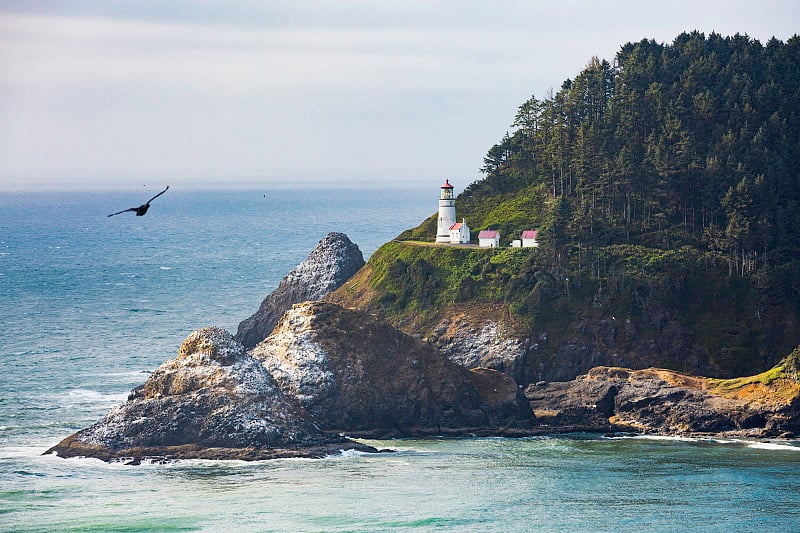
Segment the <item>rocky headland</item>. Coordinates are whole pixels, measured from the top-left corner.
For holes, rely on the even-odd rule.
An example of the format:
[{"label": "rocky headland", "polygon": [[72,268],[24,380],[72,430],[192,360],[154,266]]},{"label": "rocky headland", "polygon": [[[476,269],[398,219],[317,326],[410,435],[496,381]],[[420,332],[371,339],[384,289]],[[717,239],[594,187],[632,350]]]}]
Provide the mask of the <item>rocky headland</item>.
[{"label": "rocky headland", "polygon": [[[264,302],[258,313],[240,325],[238,336],[263,337],[249,350],[225,329],[209,327],[194,332],[182,343],[177,356],[158,367],[144,384],[132,391],[126,403],[112,410],[99,422],[70,436],[46,452],[64,457],[83,456],[137,463],[144,459],[212,458],[253,460],[284,457],[320,457],[348,449],[378,451],[350,438],[489,435],[518,436],[576,431],[795,438],[800,434],[800,348],[769,371],[751,377],[726,380],[696,377],[669,370],[598,366],[572,380],[531,382],[525,359],[547,336],[520,338],[508,313],[494,306],[474,305],[437,323],[428,339],[405,333],[376,314],[326,301],[291,302],[309,294],[318,300],[346,281],[346,273],[363,258],[345,235],[328,234],[304,263],[298,266]],[[272,326],[270,320],[278,311],[282,317]],[[314,287],[302,290],[304,279]]]},{"label": "rocky headland", "polygon": [[[211,327],[195,331],[182,343],[177,356],[156,369],[145,383],[132,391],[126,403],[112,410],[99,422],[70,436],[46,452],[65,457],[83,456],[136,463],[145,459],[160,460],[199,458],[255,460],[284,457],[319,457],[348,449],[378,451],[344,436],[381,438],[436,435],[461,436],[476,434],[507,435],[528,434],[536,421],[521,388],[507,374],[487,368],[468,369],[452,361],[434,345],[401,332],[385,321],[366,312],[329,303],[308,301],[290,306],[274,328],[266,320],[281,307],[310,294],[318,299],[347,278],[338,278],[362,258],[357,248],[343,234],[329,234],[261,306],[262,315],[243,322],[240,331],[271,331],[251,351],[224,329]],[[319,277],[312,290],[302,290],[302,280]]]}]

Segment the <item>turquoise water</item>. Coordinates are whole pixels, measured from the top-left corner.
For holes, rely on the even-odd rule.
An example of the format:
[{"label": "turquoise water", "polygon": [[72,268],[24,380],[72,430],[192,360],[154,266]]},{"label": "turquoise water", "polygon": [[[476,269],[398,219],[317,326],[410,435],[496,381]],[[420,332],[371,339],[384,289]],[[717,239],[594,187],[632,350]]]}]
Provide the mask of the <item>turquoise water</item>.
[{"label": "turquoise water", "polygon": [[359,244],[366,257],[381,244],[436,211],[437,191],[336,191],[170,192],[159,198],[145,217],[104,215],[140,203],[150,194],[0,194],[0,531],[743,531],[800,531],[800,447],[795,443],[696,440],[610,439],[582,435],[525,439],[408,440],[371,443],[395,452],[376,455],[346,454],[319,460],[281,460],[252,463],[192,461],[131,467],[85,459],[64,460],[40,454],[67,435],[98,420],[111,407],[124,401],[129,390],[145,381],[148,372],[175,355],[182,340],[194,329],[213,324],[235,331],[238,322],[256,310],[262,298],[330,231],[343,231]]},{"label": "turquoise water", "polygon": [[800,448],[755,449],[741,442],[622,440],[569,438],[440,440],[373,442],[397,451],[378,455],[351,454],[319,460],[278,460],[253,463],[192,461],[132,467],[93,460],[62,460],[55,457],[37,457],[23,449],[4,451],[3,464],[13,464],[14,472],[4,472],[0,514],[7,527],[28,531],[580,531],[798,531]]}]

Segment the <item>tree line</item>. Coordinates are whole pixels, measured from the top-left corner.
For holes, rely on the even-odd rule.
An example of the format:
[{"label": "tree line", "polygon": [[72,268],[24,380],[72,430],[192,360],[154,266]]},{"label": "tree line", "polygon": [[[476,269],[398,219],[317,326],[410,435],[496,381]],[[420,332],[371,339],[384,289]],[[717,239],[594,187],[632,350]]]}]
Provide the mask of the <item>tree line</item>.
[{"label": "tree line", "polygon": [[578,75],[542,97],[532,96],[519,107],[509,133],[487,151],[482,169],[485,178],[470,185],[461,196],[467,201],[480,197],[500,197],[529,188],[548,195],[549,215],[542,235],[557,259],[570,243],[594,248],[612,244],[635,244],[671,250],[686,245],[721,254],[728,259],[729,273],[745,275],[767,265],[800,260],[800,225],[796,220],[800,206],[800,36],[784,42],[771,38],[765,45],[745,35],[727,36],[694,32],[681,34],[669,45],[646,40],[622,46],[612,63],[594,57]]}]

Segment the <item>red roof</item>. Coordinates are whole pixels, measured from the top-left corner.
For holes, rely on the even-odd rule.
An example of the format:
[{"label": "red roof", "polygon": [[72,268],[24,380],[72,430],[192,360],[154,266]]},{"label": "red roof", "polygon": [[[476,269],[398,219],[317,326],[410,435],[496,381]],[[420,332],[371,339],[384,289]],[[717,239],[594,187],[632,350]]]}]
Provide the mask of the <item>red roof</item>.
[{"label": "red roof", "polygon": [[446,188],[451,189],[455,188],[450,184],[449,183],[449,179],[446,179],[445,183],[439,188],[445,189]]},{"label": "red roof", "polygon": [[535,230],[526,230],[522,232],[522,234],[521,238],[524,239],[536,239],[537,235],[537,231]]},{"label": "red roof", "polygon": [[479,239],[493,239],[497,237],[498,235],[498,231],[496,230],[481,230],[478,235]]},{"label": "red roof", "polygon": [[455,223],[449,228],[451,231],[456,230],[460,230],[463,224],[464,223]]}]

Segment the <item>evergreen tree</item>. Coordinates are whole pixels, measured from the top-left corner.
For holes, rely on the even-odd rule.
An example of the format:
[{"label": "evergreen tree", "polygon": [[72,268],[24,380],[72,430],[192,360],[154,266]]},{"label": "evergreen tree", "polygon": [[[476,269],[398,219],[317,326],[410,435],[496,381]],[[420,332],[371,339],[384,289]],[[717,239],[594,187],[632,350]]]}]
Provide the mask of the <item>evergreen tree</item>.
[{"label": "evergreen tree", "polygon": [[[467,188],[466,198],[496,196],[501,203],[523,188],[545,195],[560,212],[566,202],[572,214],[566,231],[571,241],[585,243],[590,249],[616,243],[640,244],[668,249],[688,245],[707,251],[723,251],[739,274],[747,274],[755,256],[777,263],[800,259],[800,226],[793,222],[796,205],[800,205],[800,37],[794,37],[785,43],[772,38],[766,46],[744,35],[726,36],[696,32],[680,34],[670,45],[648,40],[622,45],[613,65],[594,56],[580,73],[540,99],[532,96],[519,107],[512,123],[513,130],[487,152],[482,170],[487,177]],[[481,209],[476,225],[504,224],[504,209]],[[559,246],[554,242],[554,258],[558,258]]]}]

